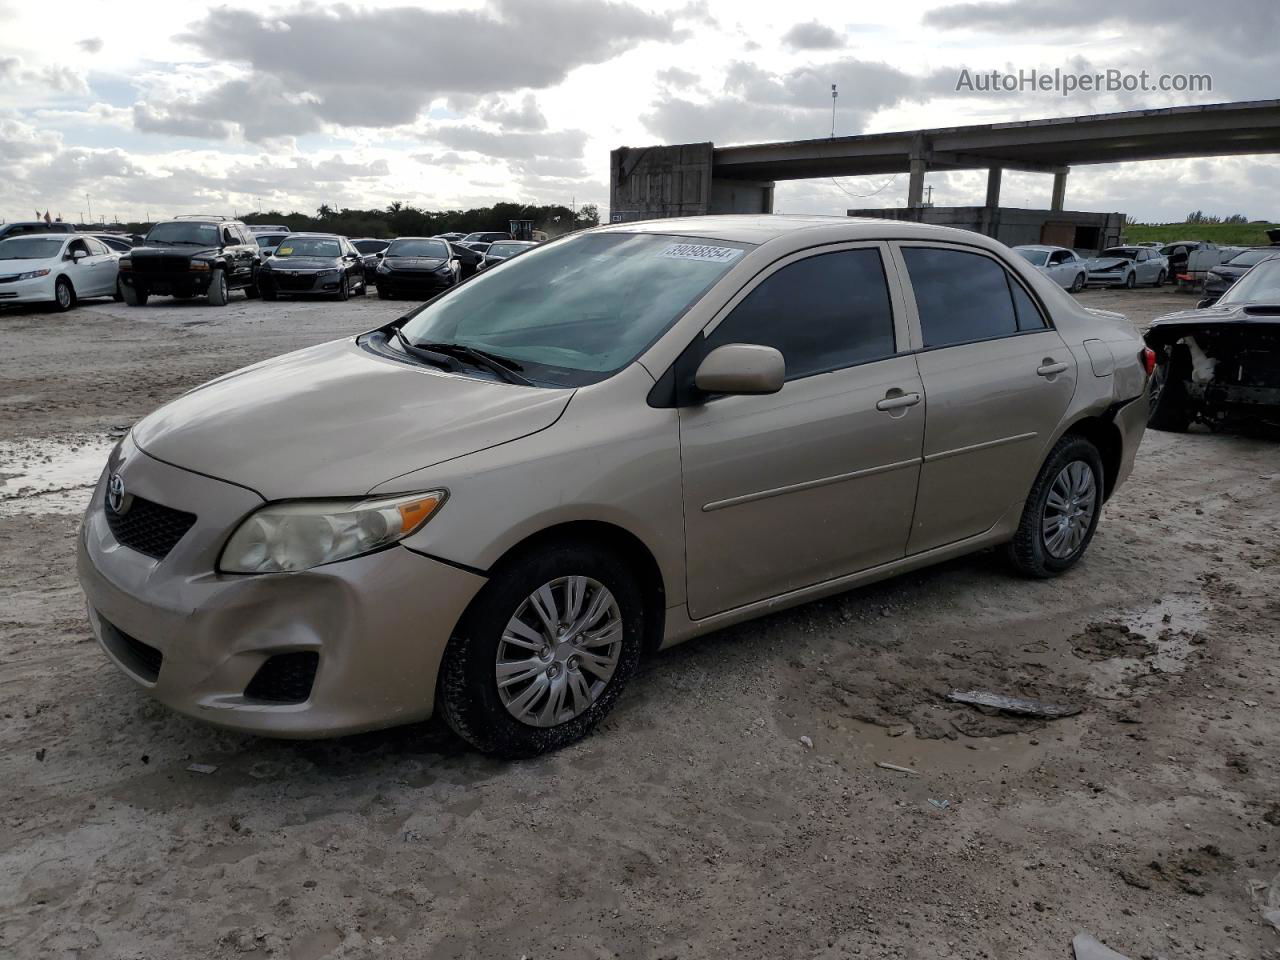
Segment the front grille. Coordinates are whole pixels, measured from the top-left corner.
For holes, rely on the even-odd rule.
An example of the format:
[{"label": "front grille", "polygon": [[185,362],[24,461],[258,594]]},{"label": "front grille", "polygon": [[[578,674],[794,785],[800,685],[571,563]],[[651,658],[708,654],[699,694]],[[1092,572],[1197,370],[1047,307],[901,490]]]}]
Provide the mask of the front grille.
[{"label": "front grille", "polygon": [[152,683],[156,682],[163,662],[163,655],[159,650],[121,631],[99,615],[102,632],[103,641],[113,655],[131,671],[146,681]]},{"label": "front grille", "polygon": [[189,273],[190,263],[189,258],[180,256],[145,256],[132,259],[134,274],[163,275],[179,273],[184,274]]},{"label": "front grille", "polygon": [[246,699],[278,703],[303,703],[310,695],[317,669],[319,656],[317,652],[296,652],[270,656],[258,670],[244,691]]},{"label": "front grille", "polygon": [[295,292],[303,292],[313,290],[317,278],[317,274],[302,274],[296,277],[274,271],[273,278],[275,285],[279,290]]},{"label": "front grille", "polygon": [[115,513],[109,506],[104,508],[108,525],[115,539],[122,545],[161,561],[190,529],[196,520],[196,515],[175,509],[135,496],[124,514]]}]

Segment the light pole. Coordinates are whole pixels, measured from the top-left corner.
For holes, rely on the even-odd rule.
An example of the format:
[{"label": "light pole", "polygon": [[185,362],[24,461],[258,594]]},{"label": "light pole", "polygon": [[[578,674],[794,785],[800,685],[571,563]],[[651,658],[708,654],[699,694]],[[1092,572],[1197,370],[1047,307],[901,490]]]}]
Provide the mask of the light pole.
[{"label": "light pole", "polygon": [[837,84],[831,83],[832,113],[831,138],[834,138],[836,119],[836,103],[838,95]]},{"label": "light pole", "polygon": [[90,195],[87,192],[85,195],[88,208],[88,220],[87,222],[91,224],[93,220],[92,215],[92,211]]}]

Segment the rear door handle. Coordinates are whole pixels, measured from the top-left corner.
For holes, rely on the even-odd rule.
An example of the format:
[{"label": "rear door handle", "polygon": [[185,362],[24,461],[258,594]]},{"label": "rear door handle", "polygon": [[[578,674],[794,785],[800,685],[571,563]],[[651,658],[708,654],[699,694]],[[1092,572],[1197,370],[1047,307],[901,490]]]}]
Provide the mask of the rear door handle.
[{"label": "rear door handle", "polygon": [[1068,364],[1064,362],[1054,362],[1050,361],[1042,364],[1037,370],[1038,375],[1044,377],[1050,377],[1068,370]]},{"label": "rear door handle", "polygon": [[921,398],[919,393],[902,393],[892,396],[887,396],[876,403],[876,409],[882,411],[887,411],[914,406],[920,402]]}]

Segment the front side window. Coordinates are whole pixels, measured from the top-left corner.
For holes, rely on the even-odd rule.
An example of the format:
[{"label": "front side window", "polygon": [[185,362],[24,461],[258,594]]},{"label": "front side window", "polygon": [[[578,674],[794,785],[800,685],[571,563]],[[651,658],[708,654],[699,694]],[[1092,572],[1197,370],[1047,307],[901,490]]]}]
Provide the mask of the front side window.
[{"label": "front side window", "polygon": [[989,257],[974,253],[941,248],[907,247],[903,251],[916,301],[925,348],[932,348],[1008,336],[1018,332],[1019,325],[1010,286],[1010,279],[1001,265]]},{"label": "front side window", "polygon": [[707,337],[707,349],[730,343],[747,343],[774,347],[783,354],[788,381],[891,356],[895,351],[892,307],[880,253],[877,249],[856,249],[816,255],[781,268],[755,287]]},{"label": "front side window", "polygon": [[341,247],[338,240],[329,238],[295,237],[284,238],[281,242],[274,255],[279,258],[303,257],[336,258],[342,256]]},{"label": "front side window", "polygon": [[489,351],[518,361],[531,381],[558,386],[574,386],[597,382],[629,365],[734,266],[752,245],[682,236],[619,232],[580,234],[527,252],[495,271],[486,271],[423,306],[402,329],[413,342],[449,342]]}]

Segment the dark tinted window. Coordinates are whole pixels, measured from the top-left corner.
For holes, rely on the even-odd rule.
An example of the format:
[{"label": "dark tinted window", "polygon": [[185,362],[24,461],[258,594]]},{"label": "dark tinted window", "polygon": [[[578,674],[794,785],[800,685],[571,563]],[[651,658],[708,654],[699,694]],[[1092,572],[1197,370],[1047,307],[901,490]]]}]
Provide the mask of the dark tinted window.
[{"label": "dark tinted window", "polygon": [[861,249],[818,255],[786,266],[759,284],[708,337],[708,349],[728,343],[750,343],[776,347],[785,357],[787,378],[795,379],[889,356],[895,352],[892,312],[881,257],[876,249]]},{"label": "dark tinted window", "polygon": [[1018,327],[1006,272],[998,263],[986,256],[954,250],[908,247],[903,250],[916,300],[925,348],[936,347],[1006,336],[1017,332]]},{"label": "dark tinted window", "polygon": [[388,245],[388,241],[382,240],[358,240],[353,242],[354,247],[360,252],[366,254],[384,251]]},{"label": "dark tinted window", "polygon": [[1030,296],[1022,286],[1010,276],[1007,280],[1013,297],[1017,326],[1020,331],[1043,329],[1047,326],[1043,316]]}]

